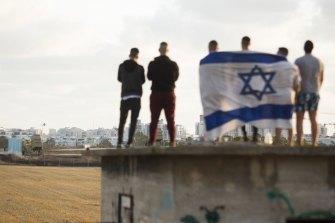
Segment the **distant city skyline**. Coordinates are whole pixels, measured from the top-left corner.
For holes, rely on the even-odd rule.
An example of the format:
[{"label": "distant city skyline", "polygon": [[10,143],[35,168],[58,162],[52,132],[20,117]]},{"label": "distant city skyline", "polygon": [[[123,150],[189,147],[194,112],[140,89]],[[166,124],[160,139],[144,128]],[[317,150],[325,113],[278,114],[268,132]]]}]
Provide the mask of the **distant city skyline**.
[{"label": "distant city skyline", "polygon": [[[60,128],[64,126],[77,126],[83,129],[90,129],[99,127],[110,128],[118,126],[121,85],[116,79],[119,64],[128,58],[130,48],[138,47],[140,51],[138,62],[147,70],[148,63],[158,55],[158,46],[161,41],[169,42],[170,49],[169,57],[176,61],[180,68],[180,77],[176,84],[176,122],[184,125],[189,132],[194,132],[194,125],[202,111],[199,89],[199,61],[208,54],[207,45],[212,38],[218,41],[220,51],[240,51],[240,39],[246,35],[251,37],[251,50],[276,54],[277,48],[283,46],[289,49],[288,59],[292,62],[303,54],[303,44],[308,38],[314,42],[313,54],[322,60],[325,67],[325,81],[320,93],[321,97],[318,119],[320,123],[335,123],[335,104],[331,103],[335,97],[335,65],[333,61],[334,37],[335,1],[331,0],[284,0],[280,1],[268,0],[245,1],[239,0],[229,2],[216,0],[210,2],[195,0],[167,0],[123,1],[57,0],[39,1],[13,0],[1,1],[0,16],[1,20],[0,33],[0,90],[1,94],[0,107],[0,126],[27,128],[32,126],[39,127],[43,123],[47,124],[46,128]],[[143,87],[142,108],[139,118],[146,123],[150,122],[149,100],[151,83],[147,80]],[[310,131],[306,122],[306,134]]]},{"label": "distant city skyline", "polygon": [[[111,129],[118,128],[118,126],[109,127],[97,126],[99,127],[91,128],[87,129],[76,126],[66,126],[58,128],[54,128],[48,127],[47,123],[43,128],[43,134],[47,134],[46,135],[50,134],[49,130],[55,130],[57,131],[61,129],[69,128],[69,129],[73,128],[77,128],[81,130],[86,131],[101,129]],[[199,129],[200,117],[202,115],[199,115],[199,120],[194,122],[194,127],[192,131],[190,131],[181,123],[176,123],[176,125],[180,125],[184,127],[185,127],[186,131],[187,134],[194,135],[198,135],[199,132],[201,132],[205,131],[205,127],[203,123]],[[329,136],[334,136],[335,132],[335,123],[319,123],[319,125],[326,126],[327,130],[326,135]],[[25,128],[19,127],[9,128],[5,126],[0,126],[0,130],[1,128],[10,129],[20,129],[25,130],[34,128],[40,130],[42,130],[42,123],[40,127],[32,126]],[[309,121],[310,120],[305,119],[305,125],[306,123],[304,134],[310,134],[310,131],[305,131],[310,128]],[[151,123],[146,123],[139,119],[138,121],[142,123],[143,124],[148,125]],[[166,121],[164,119],[160,119],[160,123],[162,121],[163,124],[166,124]],[[125,132],[127,127],[129,127],[129,121],[126,123]],[[235,130],[238,131],[239,127]],[[294,130],[294,134],[296,133]],[[295,129],[294,125],[293,128]]]}]

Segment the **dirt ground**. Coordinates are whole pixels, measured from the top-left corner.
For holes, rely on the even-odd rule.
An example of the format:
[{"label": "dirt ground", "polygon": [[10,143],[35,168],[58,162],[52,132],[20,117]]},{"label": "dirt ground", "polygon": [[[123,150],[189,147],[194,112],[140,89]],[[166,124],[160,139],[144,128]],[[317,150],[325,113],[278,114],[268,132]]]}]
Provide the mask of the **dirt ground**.
[{"label": "dirt ground", "polygon": [[0,165],[0,222],[100,222],[100,180],[101,172],[100,168],[78,168],[50,167],[12,166]]}]

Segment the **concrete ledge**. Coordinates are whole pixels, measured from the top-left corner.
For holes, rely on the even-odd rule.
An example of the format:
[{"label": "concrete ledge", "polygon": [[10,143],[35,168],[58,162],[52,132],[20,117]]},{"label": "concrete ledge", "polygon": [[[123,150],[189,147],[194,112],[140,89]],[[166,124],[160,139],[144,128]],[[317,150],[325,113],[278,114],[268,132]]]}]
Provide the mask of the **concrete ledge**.
[{"label": "concrete ledge", "polygon": [[[335,212],[335,147],[294,147],[276,146],[247,143],[224,143],[220,144],[206,143],[201,143],[194,145],[174,148],[168,147],[150,147],[130,149],[103,149],[91,150],[82,152],[83,156],[101,157],[101,221],[114,223],[121,222],[151,223],[206,222],[207,216],[216,216],[212,222],[275,223],[283,223],[294,222],[302,216],[306,217],[303,222],[330,222],[334,220]],[[325,216],[314,216],[321,213]]]},{"label": "concrete ledge", "polygon": [[182,146],[174,148],[170,147],[147,147],[127,149],[107,149],[103,148],[94,150],[84,151],[83,150],[82,155],[87,156],[96,156],[100,157],[105,156],[148,156],[155,155],[153,156],[162,155],[182,155],[195,156],[218,155],[247,156],[261,156],[265,155],[288,156],[335,156],[335,147],[323,146],[325,147],[295,147],[279,146],[263,145],[247,143],[226,143],[224,144],[212,145],[201,144],[189,146]]}]

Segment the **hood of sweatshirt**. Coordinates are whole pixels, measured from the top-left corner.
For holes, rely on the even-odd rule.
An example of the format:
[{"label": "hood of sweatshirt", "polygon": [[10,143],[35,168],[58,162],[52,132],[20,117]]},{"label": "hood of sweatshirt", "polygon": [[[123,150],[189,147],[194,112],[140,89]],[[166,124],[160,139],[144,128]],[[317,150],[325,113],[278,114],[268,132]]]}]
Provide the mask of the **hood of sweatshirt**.
[{"label": "hood of sweatshirt", "polygon": [[123,62],[123,65],[125,69],[127,72],[131,72],[137,67],[137,63],[135,61],[131,60],[127,60]]}]

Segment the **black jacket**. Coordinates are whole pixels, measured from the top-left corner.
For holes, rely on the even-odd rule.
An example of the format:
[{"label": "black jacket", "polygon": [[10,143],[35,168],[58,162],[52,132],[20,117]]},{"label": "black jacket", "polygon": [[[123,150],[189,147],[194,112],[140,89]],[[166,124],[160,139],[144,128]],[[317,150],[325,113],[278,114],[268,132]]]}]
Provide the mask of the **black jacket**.
[{"label": "black jacket", "polygon": [[144,68],[140,65],[138,65],[135,61],[131,60],[127,60],[120,64],[118,72],[118,79],[122,84],[122,88],[121,97],[127,96],[130,95],[135,95],[142,96],[142,85],[145,81]]},{"label": "black jacket", "polygon": [[165,56],[159,56],[154,59],[154,61],[151,61],[148,68],[147,78],[152,81],[151,91],[159,91],[170,92],[174,90],[175,86],[175,81],[178,79],[179,75],[179,69],[177,63],[169,59],[169,57]]}]

